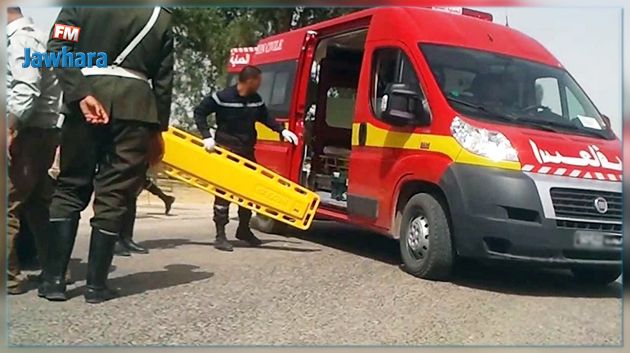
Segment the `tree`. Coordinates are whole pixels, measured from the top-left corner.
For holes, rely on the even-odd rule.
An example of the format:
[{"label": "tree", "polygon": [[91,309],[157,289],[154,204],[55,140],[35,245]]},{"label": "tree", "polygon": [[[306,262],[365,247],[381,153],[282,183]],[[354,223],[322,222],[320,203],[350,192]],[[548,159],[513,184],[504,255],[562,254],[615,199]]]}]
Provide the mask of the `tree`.
[{"label": "tree", "polygon": [[226,64],[229,57],[229,49],[235,47],[254,46],[261,38],[295,29],[358,10],[357,8],[315,8],[295,7],[273,8],[192,8],[182,7],[173,9],[173,20],[175,39],[175,72],[173,114],[175,125],[188,130],[193,127],[191,112],[194,106],[208,93],[223,86],[226,80]]}]

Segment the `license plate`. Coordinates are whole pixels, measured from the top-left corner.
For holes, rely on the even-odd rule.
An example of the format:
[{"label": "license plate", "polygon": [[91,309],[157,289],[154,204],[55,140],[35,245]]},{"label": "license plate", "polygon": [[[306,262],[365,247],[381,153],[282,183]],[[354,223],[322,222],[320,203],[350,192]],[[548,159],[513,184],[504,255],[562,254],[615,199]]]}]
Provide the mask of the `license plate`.
[{"label": "license plate", "polygon": [[621,247],[623,243],[622,237],[621,234],[605,234],[604,237],[604,245],[606,246],[617,247]]},{"label": "license plate", "polygon": [[583,231],[578,231],[575,235],[575,245],[578,247],[587,247],[591,248],[604,247],[618,247],[622,246],[622,236],[619,234],[611,234],[595,232]]}]

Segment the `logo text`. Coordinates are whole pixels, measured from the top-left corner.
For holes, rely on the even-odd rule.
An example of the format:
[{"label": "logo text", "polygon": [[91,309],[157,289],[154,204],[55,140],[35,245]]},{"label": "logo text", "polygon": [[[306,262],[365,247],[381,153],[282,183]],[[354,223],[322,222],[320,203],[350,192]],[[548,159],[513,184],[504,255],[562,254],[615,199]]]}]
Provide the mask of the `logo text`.
[{"label": "logo text", "polygon": [[46,67],[47,68],[79,68],[94,67],[94,66],[102,68],[107,67],[107,53],[103,52],[74,52],[68,51],[67,47],[62,47],[62,50],[58,52],[31,52],[31,48],[24,48],[24,61],[22,65],[23,68],[29,67],[38,68]]},{"label": "logo text", "polygon": [[63,40],[67,41],[78,42],[80,33],[80,27],[73,26],[69,25],[59,24],[55,24],[53,29],[53,33],[52,37],[55,39]]}]

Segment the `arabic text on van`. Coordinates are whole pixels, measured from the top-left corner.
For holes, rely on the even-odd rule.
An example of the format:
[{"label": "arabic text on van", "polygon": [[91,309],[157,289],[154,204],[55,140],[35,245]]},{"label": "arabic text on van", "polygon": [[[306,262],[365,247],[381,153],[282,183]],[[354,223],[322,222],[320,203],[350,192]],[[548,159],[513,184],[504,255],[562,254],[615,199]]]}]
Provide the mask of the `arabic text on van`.
[{"label": "arabic text on van", "polygon": [[622,162],[619,157],[615,157],[616,161],[610,161],[597,145],[589,145],[586,150],[579,151],[577,157],[563,156],[558,150],[553,154],[545,150],[539,148],[531,139],[530,144],[532,148],[534,155],[539,163],[563,164],[575,166],[583,166],[600,167],[611,170],[622,171]]}]

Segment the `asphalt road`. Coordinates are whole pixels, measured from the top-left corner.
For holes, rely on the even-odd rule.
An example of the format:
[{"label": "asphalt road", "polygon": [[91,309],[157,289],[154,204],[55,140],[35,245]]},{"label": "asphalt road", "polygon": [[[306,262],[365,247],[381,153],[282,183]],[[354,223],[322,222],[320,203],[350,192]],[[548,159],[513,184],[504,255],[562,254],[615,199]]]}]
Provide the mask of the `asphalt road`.
[{"label": "asphalt road", "polygon": [[[219,252],[211,246],[214,234],[209,196],[186,190],[177,192],[178,199],[171,216],[164,216],[159,201],[144,195],[140,198],[135,239],[150,248],[150,254],[115,259],[109,285],[120,288],[122,297],[100,305],[85,305],[82,295],[84,289],[88,242],[88,214],[83,218],[71,266],[72,276],[77,280],[69,289],[70,301],[54,304],[38,298],[35,290],[9,299],[9,345],[253,345],[379,345],[619,345],[621,341],[621,286],[618,282],[600,289],[577,285],[568,273],[495,266],[489,267],[473,263],[464,266],[451,282],[434,282],[417,279],[400,270],[396,241],[330,222],[316,223],[309,232],[290,237],[262,234],[264,245],[260,248],[248,248],[236,240],[234,253]],[[234,220],[227,231],[232,240],[236,224]]]}]

